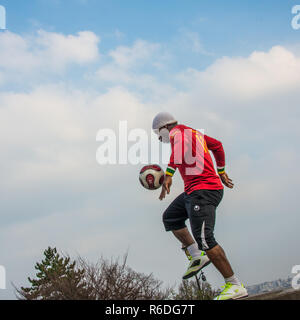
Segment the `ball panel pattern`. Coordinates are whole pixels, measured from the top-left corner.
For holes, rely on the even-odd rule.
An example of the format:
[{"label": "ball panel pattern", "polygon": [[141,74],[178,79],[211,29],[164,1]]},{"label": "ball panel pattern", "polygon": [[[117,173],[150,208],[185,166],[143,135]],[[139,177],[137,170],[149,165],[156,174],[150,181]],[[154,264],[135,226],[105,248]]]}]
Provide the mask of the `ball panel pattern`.
[{"label": "ball panel pattern", "polygon": [[150,165],[143,167],[140,172],[139,179],[143,187],[144,187],[149,190],[155,190],[161,187],[163,183],[164,179],[164,172],[160,166],[158,165]]}]

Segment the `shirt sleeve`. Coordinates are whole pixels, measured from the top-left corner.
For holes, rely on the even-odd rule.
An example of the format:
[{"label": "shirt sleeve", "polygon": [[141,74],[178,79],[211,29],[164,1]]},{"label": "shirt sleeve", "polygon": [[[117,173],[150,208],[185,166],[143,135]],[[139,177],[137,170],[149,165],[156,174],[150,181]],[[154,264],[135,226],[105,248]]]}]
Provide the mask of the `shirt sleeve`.
[{"label": "shirt sleeve", "polygon": [[178,129],[174,131],[171,131],[170,135],[171,151],[172,151],[171,154],[169,163],[166,171],[166,175],[173,176],[175,173],[177,169],[178,165],[178,159],[175,158],[175,154],[177,158],[180,153],[182,156],[182,135],[180,130]]},{"label": "shirt sleeve", "polygon": [[225,154],[222,143],[219,141],[206,135],[204,136],[208,148],[213,154],[216,161],[217,166],[218,174],[222,174],[225,173]]}]

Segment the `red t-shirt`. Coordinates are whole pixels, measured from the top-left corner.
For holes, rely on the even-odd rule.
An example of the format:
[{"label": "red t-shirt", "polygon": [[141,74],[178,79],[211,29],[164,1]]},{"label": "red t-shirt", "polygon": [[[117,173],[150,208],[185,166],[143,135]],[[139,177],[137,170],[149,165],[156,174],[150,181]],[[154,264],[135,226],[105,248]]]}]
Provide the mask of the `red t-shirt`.
[{"label": "red t-shirt", "polygon": [[166,174],[172,176],[178,168],[184,181],[185,192],[189,194],[196,190],[206,189],[211,190],[218,190],[223,189],[223,186],[219,176],[216,172],[214,166],[209,150],[213,153],[217,164],[218,172],[221,173],[225,171],[225,155],[222,144],[221,142],[210,137],[198,131],[184,125],[178,125],[170,131],[170,139],[172,152]]}]

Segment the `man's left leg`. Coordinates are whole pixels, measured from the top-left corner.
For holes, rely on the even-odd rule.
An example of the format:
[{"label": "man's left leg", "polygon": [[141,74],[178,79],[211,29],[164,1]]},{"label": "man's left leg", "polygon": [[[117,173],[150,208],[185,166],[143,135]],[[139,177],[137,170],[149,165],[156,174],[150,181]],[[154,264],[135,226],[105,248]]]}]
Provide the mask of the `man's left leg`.
[{"label": "man's left leg", "polygon": [[[220,245],[216,245],[211,249],[206,251],[207,254],[219,272],[221,273],[225,280],[229,278],[230,278],[234,277],[234,273],[230,264],[223,249]],[[240,285],[240,281],[236,278],[234,282],[234,284]]]},{"label": "man's left leg", "polygon": [[205,250],[211,261],[224,277],[226,283],[225,288],[219,296],[217,300],[237,299],[248,295],[246,290],[235,275],[232,269],[223,249],[219,246],[214,237],[215,215],[217,207],[222,199],[223,191],[219,190],[200,190],[192,193],[190,196],[186,197],[186,204],[191,224],[193,235],[200,249]]},{"label": "man's left leg", "polygon": [[233,271],[229,262],[222,247],[218,244],[211,249],[205,251],[209,257],[211,261],[217,269],[223,276],[225,281],[225,286],[221,293],[214,299],[217,300],[240,299],[248,296],[247,291],[244,286],[236,276]]}]

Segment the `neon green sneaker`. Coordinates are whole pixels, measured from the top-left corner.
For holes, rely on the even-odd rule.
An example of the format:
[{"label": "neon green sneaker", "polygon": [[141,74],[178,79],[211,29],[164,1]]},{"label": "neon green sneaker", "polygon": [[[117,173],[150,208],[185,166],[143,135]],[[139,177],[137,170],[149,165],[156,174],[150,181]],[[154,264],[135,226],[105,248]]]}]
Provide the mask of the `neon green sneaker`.
[{"label": "neon green sneaker", "polygon": [[201,256],[193,258],[191,257],[189,258],[190,262],[186,271],[182,278],[185,280],[190,278],[194,276],[202,269],[211,263],[210,259],[208,257],[205,253],[206,252],[202,252],[201,255]]},{"label": "neon green sneaker", "polygon": [[246,289],[242,283],[240,286],[236,285],[234,285],[228,282],[223,287],[222,285],[223,290],[218,296],[213,299],[216,300],[235,300],[247,297],[248,295],[248,293]]}]

